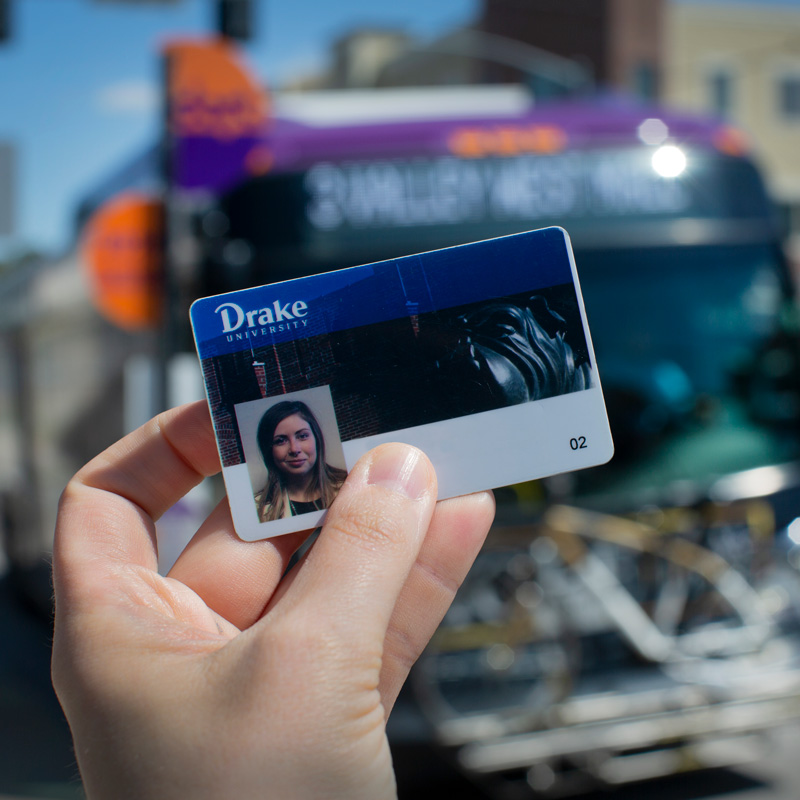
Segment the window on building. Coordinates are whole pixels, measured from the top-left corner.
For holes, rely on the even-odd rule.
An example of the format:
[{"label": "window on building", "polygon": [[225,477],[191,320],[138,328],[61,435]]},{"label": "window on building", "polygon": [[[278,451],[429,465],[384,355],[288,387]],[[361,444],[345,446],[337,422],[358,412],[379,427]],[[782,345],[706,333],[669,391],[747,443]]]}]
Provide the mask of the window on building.
[{"label": "window on building", "polygon": [[730,116],[733,110],[734,96],[734,77],[728,69],[717,68],[710,73],[707,79],[707,84],[709,107],[712,112],[724,117]]},{"label": "window on building", "polygon": [[778,109],[781,116],[787,119],[800,120],[800,74],[781,76],[778,80]]}]

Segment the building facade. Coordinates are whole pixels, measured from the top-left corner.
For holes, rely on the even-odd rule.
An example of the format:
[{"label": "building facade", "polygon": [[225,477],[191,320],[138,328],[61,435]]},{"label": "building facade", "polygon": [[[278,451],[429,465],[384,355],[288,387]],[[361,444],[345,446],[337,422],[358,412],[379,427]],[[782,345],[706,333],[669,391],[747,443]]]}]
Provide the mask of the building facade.
[{"label": "building facade", "polygon": [[793,253],[800,253],[800,5],[688,0],[671,0],[665,24],[665,100],[674,107],[719,115],[738,127],[749,137],[757,159],[765,169],[772,193],[784,209],[792,234]]},{"label": "building facade", "polygon": [[333,43],[329,67],[320,74],[291,80],[285,89],[310,89],[507,84],[525,84],[539,100],[594,88],[622,91],[657,100],[662,82],[661,68],[663,19],[667,0],[482,0],[475,18],[433,40],[418,40],[396,30],[361,28],[352,31]]},{"label": "building facade", "polygon": [[[590,73],[594,85],[601,88],[611,88],[654,99],[658,97],[661,80],[662,42],[662,22],[666,0],[486,0],[477,27],[485,33],[519,41],[582,65]],[[507,82],[515,78],[514,70],[500,63],[486,64],[486,80],[490,82]]]}]

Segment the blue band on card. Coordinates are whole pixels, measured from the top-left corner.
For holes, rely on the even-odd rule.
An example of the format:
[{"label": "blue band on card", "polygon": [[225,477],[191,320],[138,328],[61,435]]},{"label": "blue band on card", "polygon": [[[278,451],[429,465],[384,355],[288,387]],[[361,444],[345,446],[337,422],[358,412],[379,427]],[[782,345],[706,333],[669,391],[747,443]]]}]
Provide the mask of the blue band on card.
[{"label": "blue band on card", "polygon": [[201,299],[192,306],[191,316],[199,354],[203,358],[249,349],[256,344],[276,344],[419,314],[465,305],[479,300],[502,297],[572,282],[570,262],[563,231],[556,227],[477,243],[471,246],[466,258],[463,247],[455,247],[334,272]]}]

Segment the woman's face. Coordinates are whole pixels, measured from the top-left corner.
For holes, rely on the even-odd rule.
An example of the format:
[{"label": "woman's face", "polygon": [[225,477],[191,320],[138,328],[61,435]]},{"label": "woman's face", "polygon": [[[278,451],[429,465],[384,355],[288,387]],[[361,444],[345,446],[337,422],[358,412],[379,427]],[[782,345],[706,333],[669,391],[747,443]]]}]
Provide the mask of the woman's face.
[{"label": "woman's face", "polygon": [[272,448],[273,459],[277,467],[287,476],[304,477],[310,474],[316,463],[317,457],[316,441],[309,423],[298,414],[294,414],[283,419],[277,426],[273,435]]}]

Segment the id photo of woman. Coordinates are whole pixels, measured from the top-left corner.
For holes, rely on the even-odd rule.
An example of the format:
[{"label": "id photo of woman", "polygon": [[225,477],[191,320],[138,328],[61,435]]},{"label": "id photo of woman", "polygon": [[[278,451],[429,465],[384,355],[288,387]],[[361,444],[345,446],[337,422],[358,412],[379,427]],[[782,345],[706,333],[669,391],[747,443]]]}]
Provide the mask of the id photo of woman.
[{"label": "id photo of woman", "polygon": [[249,407],[236,413],[254,435],[245,437],[245,453],[250,471],[259,522],[268,522],[326,509],[331,505],[347,474],[328,388],[322,387],[244,405]]}]

